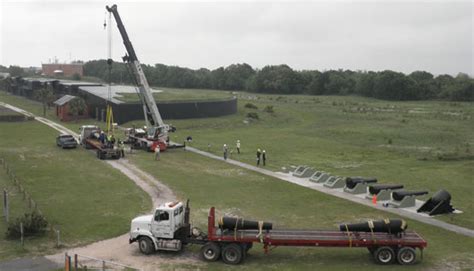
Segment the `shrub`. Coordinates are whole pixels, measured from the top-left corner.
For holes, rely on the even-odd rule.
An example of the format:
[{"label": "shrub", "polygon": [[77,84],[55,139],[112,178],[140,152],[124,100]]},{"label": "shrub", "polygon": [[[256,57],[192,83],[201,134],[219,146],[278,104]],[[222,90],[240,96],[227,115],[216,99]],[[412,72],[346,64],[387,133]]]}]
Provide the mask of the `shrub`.
[{"label": "shrub", "polygon": [[274,113],[274,110],[272,105],[269,105],[265,107],[263,111],[269,113]]},{"label": "shrub", "polygon": [[246,105],[245,103],[245,108],[253,109],[257,109],[259,108],[255,105],[251,103],[247,103]]},{"label": "shrub", "polygon": [[391,138],[388,139],[388,143],[390,146],[393,142]]},{"label": "shrub", "polygon": [[257,112],[250,112],[247,114],[247,118],[254,119],[258,120],[259,118],[259,116]]},{"label": "shrub", "polygon": [[14,222],[10,222],[8,226],[6,235],[10,238],[20,238],[21,236],[20,223],[23,223],[23,233],[25,237],[44,233],[48,224],[44,216],[34,211],[31,213],[25,213],[23,217],[17,218]]}]

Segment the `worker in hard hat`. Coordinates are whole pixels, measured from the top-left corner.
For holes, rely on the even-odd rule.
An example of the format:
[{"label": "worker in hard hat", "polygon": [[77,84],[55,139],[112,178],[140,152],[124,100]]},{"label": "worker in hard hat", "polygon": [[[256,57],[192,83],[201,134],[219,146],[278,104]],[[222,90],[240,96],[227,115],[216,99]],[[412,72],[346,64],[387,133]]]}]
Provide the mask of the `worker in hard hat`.
[{"label": "worker in hard hat", "polygon": [[121,154],[122,159],[125,155],[123,154],[125,153],[124,151],[125,145],[124,147],[124,143],[121,139],[119,142],[119,149],[121,153]]},{"label": "worker in hard hat", "polygon": [[160,160],[160,148],[159,144],[157,145],[156,146],[154,151],[155,153],[155,160],[158,161]]},{"label": "worker in hard hat", "polygon": [[257,166],[261,165],[260,164],[261,155],[261,151],[259,147],[257,150],[256,157],[257,155]]},{"label": "worker in hard hat", "polygon": [[241,145],[240,140],[237,140],[236,144],[236,148],[239,155],[240,153],[240,149]]},{"label": "worker in hard hat", "polygon": [[224,144],[223,147],[223,154],[224,160],[227,160],[228,154],[228,148],[227,144]]},{"label": "worker in hard hat", "polygon": [[101,131],[99,137],[99,141],[103,144],[105,144],[105,135],[103,131]]}]

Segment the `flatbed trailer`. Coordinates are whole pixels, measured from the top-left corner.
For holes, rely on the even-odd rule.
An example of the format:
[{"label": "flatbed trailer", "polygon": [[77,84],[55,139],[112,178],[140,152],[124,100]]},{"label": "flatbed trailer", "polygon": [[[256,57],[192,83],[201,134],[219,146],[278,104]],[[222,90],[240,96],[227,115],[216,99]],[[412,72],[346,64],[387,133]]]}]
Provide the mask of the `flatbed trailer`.
[{"label": "flatbed trailer", "polygon": [[328,247],[367,248],[374,258],[377,263],[384,264],[390,264],[396,261],[401,264],[406,265],[416,263],[416,253],[415,251],[418,247],[422,256],[423,249],[427,247],[427,243],[420,235],[413,231],[406,231],[402,233],[395,234],[378,232],[366,232],[314,230],[275,229],[269,230],[224,230],[216,226],[215,210],[213,206],[209,211],[207,237],[205,240],[199,240],[199,244],[205,242],[201,250],[202,257],[208,261],[217,261],[222,254],[222,259],[225,263],[232,264],[237,264],[244,260],[246,252],[251,248],[253,243],[258,243],[262,244],[266,254],[272,247],[285,246]]},{"label": "flatbed trailer", "polygon": [[121,153],[119,149],[114,149],[116,148],[104,146],[99,140],[92,138],[88,138],[86,139],[85,140],[85,148],[88,149],[96,149],[97,158],[102,159],[100,160],[107,159],[118,159],[121,157]]}]

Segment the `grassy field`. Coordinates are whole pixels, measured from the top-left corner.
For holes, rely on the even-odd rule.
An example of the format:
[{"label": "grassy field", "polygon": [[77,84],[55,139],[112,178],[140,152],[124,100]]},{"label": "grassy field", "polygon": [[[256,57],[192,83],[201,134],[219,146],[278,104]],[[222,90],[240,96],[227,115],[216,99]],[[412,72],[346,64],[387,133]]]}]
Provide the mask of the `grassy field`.
[{"label": "grassy field", "polygon": [[[152,154],[141,152],[128,157],[138,166],[156,176],[175,191],[182,200],[189,198],[191,206],[191,221],[202,229],[206,229],[208,207],[215,206],[219,212],[219,216],[225,213],[237,215],[250,219],[264,220],[273,222],[275,228],[337,229],[340,223],[388,217],[386,213],[379,211],[282,181],[252,172],[181,150],[172,150],[162,154],[161,161],[154,161]],[[365,249],[290,248],[278,248],[265,255],[258,244],[252,251],[245,264],[235,267],[228,267],[219,262],[206,265],[206,270],[220,270],[224,268],[244,270],[312,270],[319,268],[335,270],[380,270],[380,266],[374,264]],[[425,237],[429,244],[422,262],[412,267],[392,266],[383,269],[389,270],[452,269],[473,267],[474,263],[474,239],[465,237],[414,221],[408,220],[409,229],[415,230]],[[198,251],[198,247],[194,247],[193,250]],[[390,214],[390,219],[395,216]]]},{"label": "grassy field", "polygon": [[[191,89],[162,88],[160,86],[159,90],[162,90],[162,92],[152,94],[157,102],[185,101],[215,100],[219,100],[226,99],[230,98],[234,96],[231,91],[217,91],[213,90]],[[127,102],[139,102],[138,94],[132,93],[121,93],[122,97],[117,99]]]},{"label": "grassy field", "polygon": [[[255,163],[255,151],[257,147],[267,149],[269,169],[278,170],[281,166],[308,164],[344,176],[355,175],[376,176],[384,183],[393,182],[403,183],[409,189],[427,189],[433,192],[445,187],[453,196],[453,205],[463,210],[464,214],[439,218],[452,223],[473,228],[472,200],[474,165],[472,154],[474,127],[474,106],[468,103],[424,102],[389,102],[356,97],[332,97],[257,95],[242,93],[239,98],[239,113],[232,116],[208,119],[178,120],[169,121],[178,127],[178,132],[172,135],[172,139],[179,142],[189,135],[193,136],[193,146],[207,150],[210,143],[210,151],[220,155],[224,142],[233,147],[237,139],[241,139],[243,153],[239,155],[233,153],[231,157],[251,164]],[[142,152],[129,156],[138,166],[156,176],[174,190],[181,199],[191,198],[192,222],[204,228],[209,206],[215,206],[223,213],[229,213],[251,218],[268,220],[274,222],[275,227],[314,228],[336,229],[339,223],[387,217],[386,213],[251,172],[180,150],[173,150],[163,153],[161,162],[154,161],[151,154]],[[365,249],[304,249],[278,248],[265,257],[258,246],[252,250],[246,264],[228,269],[305,270],[330,267],[336,270],[379,270],[380,266],[374,265]],[[383,269],[393,270],[446,269],[468,269],[474,266],[474,239],[468,238],[414,221],[408,220],[409,228],[417,231],[427,239],[429,246],[425,253],[423,262],[412,267],[391,266]],[[38,105],[24,103],[22,98],[6,96],[9,101],[31,111]],[[205,265],[207,269],[218,270],[226,267],[219,263]],[[260,120],[248,120],[246,116],[250,112],[257,112]],[[272,104],[274,113],[263,112],[263,107]],[[245,108],[245,103],[254,103],[259,109]],[[78,124],[67,124],[71,127]]]},{"label": "grassy field", "polygon": [[[150,209],[151,202],[147,194],[134,185],[126,176],[118,172],[96,158],[94,153],[81,149],[63,150],[55,146],[55,139],[57,132],[44,125],[33,121],[10,123],[0,123],[0,156],[6,160],[28,192],[37,203],[39,207],[49,222],[61,231],[61,240],[65,246],[75,246],[120,235],[128,231],[129,220],[138,214]],[[25,254],[34,254],[50,252],[54,239],[49,235],[29,241],[20,254],[16,246],[9,246],[12,242],[3,240],[3,233],[6,225],[1,225],[0,252],[0,259],[15,257]],[[5,183],[4,175],[0,175],[1,182]]]},{"label": "grassy field", "polygon": [[[168,121],[178,128],[177,133],[172,135],[173,140],[180,142],[189,135],[193,136],[192,146],[221,155],[223,143],[228,144],[233,150],[231,158],[252,164],[256,161],[256,148],[266,149],[268,166],[271,170],[279,170],[282,166],[297,165],[309,165],[342,176],[370,176],[377,177],[381,183],[403,183],[408,190],[427,190],[432,194],[443,188],[448,190],[453,197],[452,204],[465,213],[458,215],[437,217],[448,222],[474,229],[474,214],[472,206],[474,166],[474,103],[428,102],[391,102],[358,97],[253,95],[244,93],[239,96],[239,113],[231,116],[216,118]],[[238,138],[242,143],[242,155],[235,154],[235,143]],[[249,112],[257,112],[259,120],[250,120],[246,117]],[[273,106],[274,113],[268,113],[263,110],[267,106]],[[244,106],[248,103],[256,105],[259,109],[250,109]]]}]

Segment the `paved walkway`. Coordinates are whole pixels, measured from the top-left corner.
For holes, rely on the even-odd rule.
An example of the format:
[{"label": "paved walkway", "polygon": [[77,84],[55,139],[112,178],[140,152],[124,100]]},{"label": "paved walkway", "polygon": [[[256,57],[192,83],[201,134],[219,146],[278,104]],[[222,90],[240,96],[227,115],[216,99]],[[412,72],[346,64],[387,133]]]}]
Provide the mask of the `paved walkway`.
[{"label": "paved walkway", "polygon": [[230,159],[224,160],[222,157],[191,147],[186,146],[186,150],[214,159],[226,162],[233,165],[237,166],[263,174],[269,176],[305,187],[324,193],[357,203],[383,211],[388,212],[434,226],[450,231],[470,237],[474,237],[474,230],[447,223],[433,218],[426,214],[418,213],[412,209],[383,207],[381,202],[379,202],[375,205],[369,200],[357,195],[353,195],[342,191],[342,189],[333,189],[325,187],[321,184],[317,184],[308,180],[310,178],[301,178],[295,177],[289,174],[279,172],[275,172],[238,161]]}]

